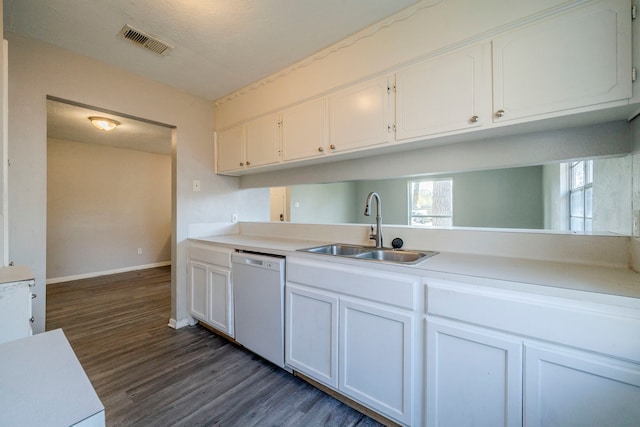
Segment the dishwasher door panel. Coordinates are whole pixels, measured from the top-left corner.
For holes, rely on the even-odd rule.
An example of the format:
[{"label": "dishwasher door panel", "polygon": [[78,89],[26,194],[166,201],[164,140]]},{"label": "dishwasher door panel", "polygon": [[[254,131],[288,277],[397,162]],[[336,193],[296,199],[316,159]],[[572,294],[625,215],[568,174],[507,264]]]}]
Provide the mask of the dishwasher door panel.
[{"label": "dishwasher door panel", "polygon": [[284,259],[257,255],[233,254],[233,282],[236,341],[252,351],[280,367],[284,366]]}]

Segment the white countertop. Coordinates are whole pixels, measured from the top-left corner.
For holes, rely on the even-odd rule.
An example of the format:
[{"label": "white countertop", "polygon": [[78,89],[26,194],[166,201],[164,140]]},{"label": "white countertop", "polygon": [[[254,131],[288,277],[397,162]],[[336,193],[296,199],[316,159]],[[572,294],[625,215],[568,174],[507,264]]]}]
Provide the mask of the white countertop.
[{"label": "white countertop", "polygon": [[21,265],[16,266],[9,266],[0,268],[0,284],[7,283],[20,282],[25,281],[34,280],[35,276],[34,275],[27,266]]},{"label": "white countertop", "polygon": [[[575,298],[575,291],[585,292],[580,298],[610,304],[616,304],[640,309],[640,275],[630,269],[548,261],[447,252],[439,254],[413,266],[355,260],[343,257],[331,257],[332,261],[342,263],[356,263],[378,269],[393,270],[429,276],[442,274],[447,275],[461,275],[471,278],[494,280],[489,285],[557,296]],[[236,234],[195,238],[189,240],[216,244],[237,249],[269,253],[286,256],[293,254],[309,257],[321,257],[325,261],[329,256],[296,252],[300,249],[334,242],[276,238],[261,236]]]},{"label": "white countertop", "polygon": [[45,426],[71,426],[93,416],[98,416],[104,426],[104,408],[61,329],[8,342],[0,345],[0,426],[36,427]]}]

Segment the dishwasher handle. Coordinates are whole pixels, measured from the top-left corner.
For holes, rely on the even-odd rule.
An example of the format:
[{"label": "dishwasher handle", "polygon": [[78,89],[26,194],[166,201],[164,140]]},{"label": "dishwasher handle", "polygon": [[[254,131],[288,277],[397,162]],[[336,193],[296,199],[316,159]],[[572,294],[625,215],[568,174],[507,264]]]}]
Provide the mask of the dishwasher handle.
[{"label": "dishwasher handle", "polygon": [[257,266],[262,266],[264,265],[264,261],[262,260],[251,258],[243,258],[242,261],[246,264]]},{"label": "dishwasher handle", "polygon": [[240,253],[234,253],[232,256],[232,263],[238,266],[248,266],[273,270],[284,270],[284,258],[263,255]]}]

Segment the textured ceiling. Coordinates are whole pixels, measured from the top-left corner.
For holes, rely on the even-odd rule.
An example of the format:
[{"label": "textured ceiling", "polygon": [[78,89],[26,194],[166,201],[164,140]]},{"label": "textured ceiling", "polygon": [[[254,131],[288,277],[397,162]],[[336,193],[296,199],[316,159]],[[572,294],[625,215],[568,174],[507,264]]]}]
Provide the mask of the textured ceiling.
[{"label": "textured ceiling", "polygon": [[[171,128],[157,125],[111,113],[102,112],[94,109],[51,100],[47,100],[47,135],[50,138],[85,143],[104,145],[119,148],[169,155],[171,151]],[[105,132],[95,128],[87,118],[91,116],[97,116],[110,118],[122,123],[112,131]]]},{"label": "textured ceiling", "polygon": [[[53,44],[71,51],[101,60],[115,66],[183,90],[209,100],[217,99],[286,67],[418,1],[413,0],[137,0],[4,0],[4,29]],[[126,23],[161,40],[174,47],[166,55],[158,56],[119,38],[118,33]]]}]

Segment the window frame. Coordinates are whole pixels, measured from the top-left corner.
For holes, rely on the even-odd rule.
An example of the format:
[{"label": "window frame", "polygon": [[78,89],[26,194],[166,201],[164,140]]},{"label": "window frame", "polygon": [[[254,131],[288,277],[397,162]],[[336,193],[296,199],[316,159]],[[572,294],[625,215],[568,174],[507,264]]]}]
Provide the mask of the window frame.
[{"label": "window frame", "polygon": [[[593,228],[593,160],[576,160],[578,161],[567,162],[568,184],[569,189],[568,206],[569,231],[591,232]],[[582,192],[582,214],[579,215],[574,212],[572,203],[573,195]],[[574,185],[574,170],[582,162],[583,185]],[[582,227],[578,229],[574,227],[574,220],[581,221]],[[587,192],[590,192],[591,197],[588,201]],[[589,217],[587,214],[588,211],[592,213]]]},{"label": "window frame", "polygon": [[[407,180],[408,208],[408,225],[414,227],[422,227],[426,228],[439,227],[449,227],[453,225],[453,177],[439,177],[437,178],[427,178],[411,179]],[[450,182],[451,194],[451,198],[450,215],[433,214],[417,215],[413,215],[413,193],[412,188],[414,183],[431,182],[437,182],[439,181],[446,181]],[[450,218],[450,224],[446,225],[432,225],[413,223],[414,218]]]}]

